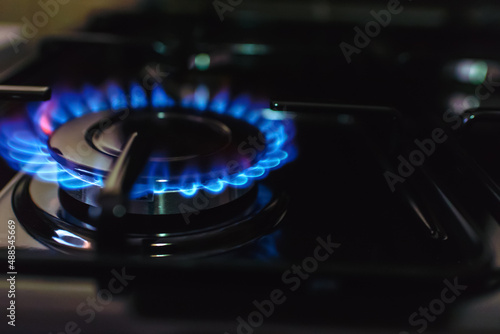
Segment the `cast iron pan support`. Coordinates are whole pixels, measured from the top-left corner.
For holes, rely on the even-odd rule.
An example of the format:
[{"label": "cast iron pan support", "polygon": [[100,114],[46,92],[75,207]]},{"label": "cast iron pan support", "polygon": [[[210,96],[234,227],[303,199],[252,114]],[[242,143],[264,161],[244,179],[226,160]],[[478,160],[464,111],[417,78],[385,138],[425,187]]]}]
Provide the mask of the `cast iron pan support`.
[{"label": "cast iron pan support", "polygon": [[140,173],[145,167],[151,153],[151,144],[146,135],[139,135],[138,132],[133,132],[129,137],[120,155],[115,161],[113,166],[106,178],[104,187],[100,196],[99,201],[102,211],[97,217],[97,256],[106,258],[110,257],[127,255],[127,250],[124,229],[121,225],[123,217],[127,214],[126,209],[130,191]]},{"label": "cast iron pan support", "polygon": [[[312,103],[284,101],[271,101],[270,108],[274,110],[283,111],[308,112],[326,112],[340,114],[340,113],[365,118],[375,119],[379,121],[389,121],[391,134],[390,141],[390,151],[398,149],[399,141],[402,125],[402,117],[398,110],[389,107],[375,106],[350,105],[321,103]],[[437,218],[432,215],[425,197],[418,191],[418,187],[411,186],[411,181],[400,184],[395,192],[399,196],[404,200],[429,232],[431,237],[434,239],[442,240],[447,239],[447,234]],[[379,165],[385,170],[397,174],[397,167],[389,160],[387,150],[383,149],[368,137],[366,143],[377,158]],[[359,135],[366,135],[365,131],[359,131]]]}]

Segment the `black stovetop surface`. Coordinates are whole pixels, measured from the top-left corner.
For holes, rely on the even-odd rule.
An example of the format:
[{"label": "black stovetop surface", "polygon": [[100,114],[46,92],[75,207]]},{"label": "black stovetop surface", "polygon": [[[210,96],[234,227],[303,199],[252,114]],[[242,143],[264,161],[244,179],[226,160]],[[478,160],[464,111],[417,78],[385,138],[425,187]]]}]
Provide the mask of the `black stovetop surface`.
[{"label": "black stovetop surface", "polygon": [[[18,249],[18,270],[30,282],[67,280],[69,287],[83,279],[95,280],[98,287],[105,287],[112,268],[126,267],[136,277],[118,303],[130,309],[114,318],[105,312],[103,317],[115,323],[132,313],[131,329],[157,321],[209,323],[223,331],[236,331],[238,316],[246,316],[253,310],[252,301],[266,299],[274,288],[284,290],[287,300],[258,330],[272,331],[274,326],[296,325],[305,330],[321,328],[355,328],[362,321],[372,329],[417,330],[408,316],[441,294],[444,279],[467,283],[467,296],[452,306],[432,324],[436,330],[462,325],[456,316],[479,296],[494,295],[498,275],[496,243],[498,211],[495,182],[498,178],[494,123],[454,126],[461,118],[446,119],[450,95],[458,93],[473,96],[477,85],[458,82],[450,69],[463,59],[487,60],[491,75],[497,55],[494,30],[467,33],[456,28],[428,29],[389,27],[348,64],[339,47],[340,41],[350,41],[354,36],[351,27],[335,24],[264,22],[249,27],[238,21],[229,21],[219,25],[208,19],[188,23],[186,16],[167,19],[155,13],[100,15],[92,19],[82,33],[45,39],[34,61],[3,81],[7,84],[58,85],[100,84],[111,76],[126,79],[142,78],[147,68],[160,68],[167,73],[168,84],[203,83],[212,88],[227,82],[234,92],[247,91],[274,101],[290,101],[330,104],[326,108],[286,106],[295,123],[296,159],[268,176],[262,183],[285,194],[289,200],[285,217],[274,233],[242,248],[214,256],[185,260],[129,260],[119,257],[67,255],[43,247]],[[331,239],[336,245],[335,251],[305,278],[298,278],[286,270],[312,256],[319,239]],[[387,180],[388,172],[398,175],[402,160],[408,161],[421,147],[415,143],[433,139],[436,128],[444,140],[434,142],[434,149],[423,157],[423,163],[391,187]],[[201,53],[211,54],[212,65],[206,72],[189,67],[190,59]],[[2,116],[25,112],[23,103],[5,102],[2,107]],[[46,312],[54,331],[68,320],[59,320],[63,311]],[[1,162],[2,186],[16,174]],[[481,107],[495,107],[496,94],[493,90],[490,98],[481,100]],[[241,45],[260,45],[261,54],[242,51]],[[95,330],[104,324],[100,320],[87,325]],[[387,115],[387,110],[398,110],[397,119]],[[231,327],[215,326],[217,322],[227,323]],[[42,288],[37,293],[51,295]],[[371,110],[367,106],[385,107]]]}]

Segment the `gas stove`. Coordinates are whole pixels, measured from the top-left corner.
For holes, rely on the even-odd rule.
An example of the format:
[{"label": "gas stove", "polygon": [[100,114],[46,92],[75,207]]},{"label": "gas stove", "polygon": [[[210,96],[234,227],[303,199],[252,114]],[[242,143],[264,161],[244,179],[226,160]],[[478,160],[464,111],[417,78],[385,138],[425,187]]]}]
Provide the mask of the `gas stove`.
[{"label": "gas stove", "polygon": [[[161,14],[154,10],[96,15],[77,33],[43,39],[35,56],[2,78],[0,120],[1,174],[0,213],[0,245],[5,256],[7,282],[1,292],[8,296],[6,329],[10,332],[45,333],[171,332],[222,333],[321,332],[412,333],[498,331],[500,231],[499,159],[493,152],[497,142],[499,61],[495,49],[456,29],[401,27],[397,21],[347,61],[340,42],[352,39],[352,23],[336,24],[252,20],[236,15],[243,5],[220,23],[220,10],[209,16]],[[486,41],[495,41],[495,32],[473,28]],[[441,45],[442,36],[448,36],[451,45]]]}]

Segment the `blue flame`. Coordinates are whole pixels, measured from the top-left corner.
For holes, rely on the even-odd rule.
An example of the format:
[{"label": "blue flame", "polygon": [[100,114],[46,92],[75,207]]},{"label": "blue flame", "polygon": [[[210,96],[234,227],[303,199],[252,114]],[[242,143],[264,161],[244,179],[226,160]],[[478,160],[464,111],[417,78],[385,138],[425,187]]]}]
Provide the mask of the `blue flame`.
[{"label": "blue flame", "polygon": [[[195,168],[186,169],[181,176],[175,179],[170,178],[167,162],[150,162],[132,190],[131,197],[136,198],[148,195],[152,193],[179,192],[187,197],[193,196],[201,189],[214,194],[222,192],[228,187],[248,187],[256,180],[266,177],[269,171],[274,169],[293,159],[296,154],[292,141],[294,131],[293,122],[285,117],[273,118],[266,117],[267,101],[254,101],[249,94],[242,94],[232,100],[228,89],[224,88],[211,97],[211,93],[205,85],[200,85],[184,94],[179,104],[158,85],[153,88],[149,97],[144,88],[135,82],[130,85],[128,95],[120,85],[114,82],[108,82],[102,89],[86,84],[80,92],[69,90],[54,90],[53,100],[28,105],[28,118],[15,118],[0,122],[0,153],[12,168],[23,171],[47,182],[57,182],[66,188],[75,189],[87,187],[91,185],[103,186],[104,182],[103,177],[97,175],[93,181],[89,181],[88,177],[82,178],[78,173],[64,168],[51,157],[47,145],[48,138],[61,125],[74,118],[87,114],[104,110],[141,109],[148,107],[167,110],[177,105],[184,108],[192,108],[200,112],[209,111],[245,120],[258,128],[264,136],[266,144],[261,147],[254,143],[253,147],[262,152],[260,160],[249,167],[232,173],[229,165],[221,172],[201,176]],[[166,114],[162,110],[157,116]]]},{"label": "blue flame", "polygon": [[[88,111],[81,96],[75,93],[68,92],[70,93],[63,94],[60,98],[56,99],[58,100],[61,107],[58,111],[54,110],[51,115],[54,115],[54,118],[59,118],[68,120],[71,117],[79,117],[83,115]],[[47,105],[46,108],[51,108],[51,102],[53,101],[44,102],[44,104]]]},{"label": "blue flame", "polygon": [[117,110],[123,109],[128,107],[128,104],[126,95],[124,91],[115,83],[110,83],[107,87],[107,96],[110,102],[112,109]]},{"label": "blue flame", "polygon": [[195,90],[194,95],[194,108],[201,111],[205,110],[208,104],[210,95],[209,91],[207,87],[203,85],[201,85]]},{"label": "blue flame", "polygon": [[250,97],[247,95],[240,95],[233,101],[228,111],[229,115],[230,115],[236,118],[242,118],[243,115],[247,109],[250,105],[251,101]]},{"label": "blue flame", "polygon": [[215,112],[219,113],[223,113],[226,109],[230,99],[229,91],[228,89],[224,89],[219,92],[219,93],[215,95],[211,102],[210,109]]},{"label": "blue flame", "polygon": [[147,95],[145,91],[140,85],[136,83],[132,83],[130,89],[130,105],[133,109],[137,109],[144,108],[148,106],[148,99]]},{"label": "blue flame", "polygon": [[[91,186],[89,185],[93,184],[80,179],[71,174],[52,158],[48,152],[46,143],[34,134],[31,126],[26,119],[13,119],[0,123],[0,147],[2,156],[13,169],[20,170],[30,174],[34,174],[38,179],[48,182],[58,182],[66,188],[75,189]],[[97,180],[95,184],[103,184]]]},{"label": "blue flame", "polygon": [[152,95],[152,100],[151,102],[153,107],[158,108],[162,108],[171,107],[175,106],[176,103],[174,99],[167,95],[166,93],[161,86],[158,85],[153,88]]},{"label": "blue flame", "polygon": [[85,85],[82,92],[82,95],[89,109],[93,112],[97,112],[109,109],[108,103],[103,92],[90,85]]}]

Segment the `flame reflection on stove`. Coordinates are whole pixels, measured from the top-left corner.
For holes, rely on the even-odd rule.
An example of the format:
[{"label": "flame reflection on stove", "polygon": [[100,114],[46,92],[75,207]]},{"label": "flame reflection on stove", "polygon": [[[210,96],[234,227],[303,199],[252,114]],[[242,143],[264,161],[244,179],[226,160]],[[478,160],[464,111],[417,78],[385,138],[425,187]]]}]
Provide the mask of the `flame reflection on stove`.
[{"label": "flame reflection on stove", "polygon": [[59,229],[54,231],[57,235],[58,236],[53,236],[52,239],[58,243],[63,245],[68,246],[75,248],[89,249],[91,246],[90,242],[79,236],[68,231]]}]

